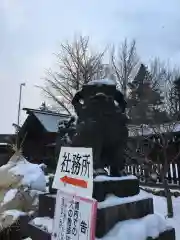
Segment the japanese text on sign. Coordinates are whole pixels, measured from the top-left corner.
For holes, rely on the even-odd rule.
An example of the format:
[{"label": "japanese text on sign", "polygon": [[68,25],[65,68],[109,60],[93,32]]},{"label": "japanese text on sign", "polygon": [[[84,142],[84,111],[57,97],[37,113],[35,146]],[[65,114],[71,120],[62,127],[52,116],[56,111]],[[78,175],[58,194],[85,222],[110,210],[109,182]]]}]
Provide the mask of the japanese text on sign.
[{"label": "japanese text on sign", "polygon": [[57,195],[54,221],[52,237],[52,240],[94,240],[95,233],[96,211],[97,207],[97,203],[95,200],[91,199],[87,199],[83,198],[59,191],[58,191]]},{"label": "japanese text on sign", "polygon": [[93,166],[92,149],[90,148],[62,147],[60,152],[59,159],[53,184],[53,188],[74,193],[78,191],[78,195],[92,197],[93,183]]},{"label": "japanese text on sign", "polygon": [[90,154],[86,154],[82,155],[78,153],[72,154],[71,154],[68,152],[64,152],[63,159],[61,163],[61,172],[68,173],[73,174],[71,175],[85,176],[89,177],[89,170],[90,160],[89,160],[91,156]]}]

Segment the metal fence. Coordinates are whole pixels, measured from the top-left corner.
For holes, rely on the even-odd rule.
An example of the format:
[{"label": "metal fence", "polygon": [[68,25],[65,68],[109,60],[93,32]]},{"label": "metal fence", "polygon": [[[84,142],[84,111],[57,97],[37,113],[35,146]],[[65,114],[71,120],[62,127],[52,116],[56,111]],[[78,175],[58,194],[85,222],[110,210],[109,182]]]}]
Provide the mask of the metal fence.
[{"label": "metal fence", "polygon": [[[159,178],[159,174],[162,168],[162,164],[153,164],[146,170],[143,165],[134,165],[126,166],[126,171],[128,174],[132,174],[136,176],[140,179],[140,184],[150,186],[156,187],[157,186],[162,186],[162,181],[160,177]],[[180,186],[180,166],[179,164],[171,163],[170,165],[169,163],[169,168],[168,172],[166,176],[168,181],[168,184],[172,186],[172,187],[179,188]]]}]

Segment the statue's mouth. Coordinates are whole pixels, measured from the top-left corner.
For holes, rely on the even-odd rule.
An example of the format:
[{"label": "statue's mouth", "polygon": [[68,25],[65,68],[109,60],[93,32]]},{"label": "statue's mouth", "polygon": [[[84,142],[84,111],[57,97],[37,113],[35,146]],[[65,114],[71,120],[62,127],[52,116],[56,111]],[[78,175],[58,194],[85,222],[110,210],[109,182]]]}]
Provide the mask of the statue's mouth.
[{"label": "statue's mouth", "polygon": [[99,100],[97,101],[102,100],[107,100],[107,96],[103,93],[98,93],[91,97],[91,100]]}]

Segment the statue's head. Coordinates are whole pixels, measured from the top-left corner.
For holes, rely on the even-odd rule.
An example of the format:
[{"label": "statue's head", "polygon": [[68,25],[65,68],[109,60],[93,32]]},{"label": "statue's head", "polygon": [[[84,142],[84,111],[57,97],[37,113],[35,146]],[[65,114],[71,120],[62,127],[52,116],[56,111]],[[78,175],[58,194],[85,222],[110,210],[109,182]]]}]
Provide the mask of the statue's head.
[{"label": "statue's head", "polygon": [[[97,116],[100,109],[104,112],[109,111],[113,112],[118,110],[124,108],[124,107],[120,106],[123,104],[124,100],[123,94],[116,89],[116,84],[114,81],[107,79],[103,79],[99,80],[94,80],[84,85],[83,86],[81,91],[77,92],[72,102],[78,117],[83,114],[84,116],[84,113],[88,115],[92,113],[96,112]],[[118,105],[116,105],[115,101],[116,103],[117,101]]]},{"label": "statue's head", "polygon": [[99,80],[95,80],[91,81],[83,86],[83,90],[84,94],[87,98],[89,98],[94,101],[107,101],[112,98],[113,98],[114,94],[116,90],[116,84],[114,81],[107,79],[101,79]]}]

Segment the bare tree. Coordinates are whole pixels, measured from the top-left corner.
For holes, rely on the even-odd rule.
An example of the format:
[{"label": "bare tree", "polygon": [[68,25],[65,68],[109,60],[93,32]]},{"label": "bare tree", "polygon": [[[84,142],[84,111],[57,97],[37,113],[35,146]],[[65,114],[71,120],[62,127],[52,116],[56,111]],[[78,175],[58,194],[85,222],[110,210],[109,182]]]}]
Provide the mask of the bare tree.
[{"label": "bare tree", "polygon": [[[142,154],[144,157],[148,157],[150,152],[154,151],[154,149],[158,149],[158,156],[155,156],[160,160],[162,164],[162,167],[159,172],[157,169],[153,169],[156,171],[157,177],[161,179],[167,200],[167,215],[169,218],[173,217],[173,208],[171,195],[169,185],[168,186],[167,174],[169,170],[169,163],[173,163],[179,159],[180,155],[180,148],[176,149],[178,151],[171,153],[173,152],[169,151],[170,148],[170,144],[173,144],[173,141],[174,135],[178,128],[179,124],[178,122],[168,122],[170,123],[159,124],[155,124],[143,125],[139,127],[139,131],[136,131],[136,137],[142,141],[139,141],[139,148],[144,150],[137,151],[139,152],[138,153],[142,158]],[[155,159],[149,159],[149,161],[144,161],[145,164],[150,163],[152,166]],[[149,147],[144,148],[144,142],[148,142]],[[148,169],[151,171],[152,173],[152,169]]]},{"label": "bare tree", "polygon": [[[150,73],[152,80],[153,88],[159,90],[162,94],[163,99],[162,104],[158,105],[159,114],[156,114],[156,117],[149,116],[149,122],[145,125],[135,126],[133,130],[134,137],[136,138],[136,144],[132,148],[132,152],[135,151],[136,159],[139,153],[140,163],[141,165],[148,166],[149,164],[149,172],[153,174],[156,173],[159,179],[161,179],[167,200],[167,207],[168,217],[173,217],[173,209],[171,195],[167,179],[167,174],[169,170],[169,163],[172,163],[177,160],[180,156],[180,149],[177,149],[177,151],[170,154],[170,144],[173,144],[174,133],[175,133],[177,129],[178,123],[171,113],[172,113],[172,105],[170,101],[170,95],[172,87],[172,84],[177,75],[178,71],[176,69],[172,69],[166,64],[162,62],[158,59],[154,59],[150,65]],[[160,159],[162,164],[162,168],[160,170],[156,169],[152,169],[153,164],[154,160],[155,160]],[[155,150],[157,159],[152,158],[152,154]],[[156,148],[158,150],[156,153]],[[151,172],[154,170],[155,172]]]},{"label": "bare tree", "polygon": [[139,62],[139,58],[137,54],[136,48],[136,44],[135,40],[131,41],[128,45],[128,42],[126,38],[123,43],[119,46],[117,50],[113,47],[111,55],[112,65],[114,72],[116,77],[117,83],[119,87],[122,91],[126,99],[127,97],[127,95],[128,85],[131,80],[135,74],[137,70],[136,69],[138,66]]},{"label": "bare tree", "polygon": [[145,164],[149,162],[148,159],[153,147],[153,142],[147,141],[144,138],[144,132],[147,131],[147,125],[141,124],[142,125],[138,126],[133,125],[129,127],[129,136],[130,136],[129,140],[130,140],[128,145],[129,149],[133,155],[131,153],[131,156],[136,156],[135,161],[138,164]]},{"label": "bare tree", "polygon": [[83,84],[87,83],[94,79],[101,78],[105,78],[105,70],[103,62],[103,59],[105,51],[101,52],[97,52],[90,51],[89,37],[81,36],[77,38],[72,42],[67,41],[60,45],[60,50],[58,54],[56,54],[58,68],[56,71],[52,70],[47,70],[47,75],[45,79],[46,87],[42,87],[45,93],[55,102],[59,105],[61,109],[68,113],[71,113],[71,101],[76,91],[80,90]]},{"label": "bare tree", "polygon": [[136,171],[137,169],[136,175],[142,180],[146,182],[153,179],[152,178],[152,168],[151,170],[152,162],[150,156],[153,150],[154,144],[154,142],[146,139],[145,140],[144,133],[147,133],[148,129],[147,130],[148,126],[143,124],[142,124],[139,126],[133,125],[129,125],[129,137],[127,145],[126,154],[127,160],[126,162],[130,165],[132,164],[136,166]]},{"label": "bare tree", "polygon": [[173,144],[174,133],[177,131],[179,123],[177,122],[169,122],[171,123],[163,124],[162,124],[158,126],[153,126],[152,129],[154,133],[157,137],[158,135],[159,141],[155,144],[157,144],[160,150],[160,153],[162,157],[162,164],[163,162],[162,168],[160,174],[161,180],[162,178],[163,185],[167,199],[167,205],[168,217],[173,217],[173,208],[171,195],[167,179],[167,175],[169,168],[169,163],[173,163],[178,160],[178,159],[180,156],[180,150],[179,145],[177,151],[172,154],[170,154],[169,150],[170,144]]}]

